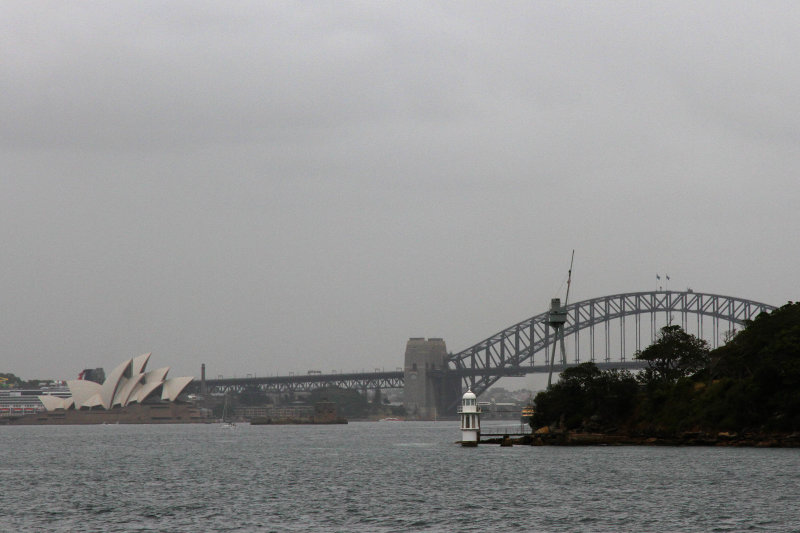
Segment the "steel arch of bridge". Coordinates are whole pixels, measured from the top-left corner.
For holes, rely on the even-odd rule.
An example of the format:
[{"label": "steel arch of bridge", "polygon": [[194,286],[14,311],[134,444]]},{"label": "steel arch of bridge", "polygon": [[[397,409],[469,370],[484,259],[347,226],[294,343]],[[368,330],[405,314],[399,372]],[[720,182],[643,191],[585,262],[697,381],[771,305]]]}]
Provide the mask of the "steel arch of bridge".
[{"label": "steel arch of bridge", "polygon": [[[649,315],[651,337],[656,329],[656,318],[660,313],[668,316],[667,322],[671,324],[675,314],[680,314],[681,324],[686,330],[689,315],[696,315],[699,334],[702,338],[703,323],[701,316],[712,317],[712,334],[715,340],[720,333],[719,322],[724,321],[730,324],[743,325],[762,312],[775,310],[774,306],[741,298],[688,291],[655,291],[617,294],[573,303],[567,306],[567,321],[564,327],[565,338],[572,337],[576,345],[574,364],[579,364],[579,332],[588,328],[590,333],[590,361],[595,362],[594,325],[605,324],[605,367],[614,366],[608,355],[609,341],[609,322],[619,319],[622,329],[619,366],[625,366],[625,316],[636,316],[635,333],[637,349],[641,341],[641,317]],[[509,327],[470,347],[448,357],[448,368],[461,374],[464,387],[479,395],[505,375],[523,375],[529,368],[549,364],[548,354],[554,340],[555,331],[548,326],[548,313],[545,312]],[[541,354],[543,360],[536,366],[534,357]]]}]

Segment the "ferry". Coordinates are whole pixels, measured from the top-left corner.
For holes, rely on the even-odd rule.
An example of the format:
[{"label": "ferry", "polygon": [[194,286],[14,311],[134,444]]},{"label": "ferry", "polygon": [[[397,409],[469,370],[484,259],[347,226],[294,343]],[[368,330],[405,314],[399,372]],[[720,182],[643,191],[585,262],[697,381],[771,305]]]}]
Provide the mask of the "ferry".
[{"label": "ferry", "polygon": [[532,402],[530,402],[521,410],[521,422],[524,424],[531,424],[535,411]]}]

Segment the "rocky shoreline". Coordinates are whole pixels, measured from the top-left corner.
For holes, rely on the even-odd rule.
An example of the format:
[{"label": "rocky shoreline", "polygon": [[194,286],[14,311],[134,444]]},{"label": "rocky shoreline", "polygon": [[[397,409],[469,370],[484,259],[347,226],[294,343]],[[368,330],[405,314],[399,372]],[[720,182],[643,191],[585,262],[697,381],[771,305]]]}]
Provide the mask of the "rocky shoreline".
[{"label": "rocky shoreline", "polygon": [[549,431],[520,436],[511,436],[504,438],[481,439],[481,444],[548,446],[703,446],[738,447],[783,448],[800,447],[800,433],[783,434],[752,432],[719,432],[715,433],[699,431],[686,432],[676,435],[657,435],[602,433],[592,433],[569,431]]}]

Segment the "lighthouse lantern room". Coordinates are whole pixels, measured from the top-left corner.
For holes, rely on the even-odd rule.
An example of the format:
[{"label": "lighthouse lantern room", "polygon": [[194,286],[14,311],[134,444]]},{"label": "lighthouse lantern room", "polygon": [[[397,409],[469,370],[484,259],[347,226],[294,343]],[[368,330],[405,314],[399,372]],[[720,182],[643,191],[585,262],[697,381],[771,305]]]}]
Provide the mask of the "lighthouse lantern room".
[{"label": "lighthouse lantern room", "polygon": [[461,405],[458,410],[460,414],[462,439],[461,440],[462,446],[472,447],[477,446],[480,438],[480,415],[481,411],[477,403],[476,395],[469,389],[462,397]]}]

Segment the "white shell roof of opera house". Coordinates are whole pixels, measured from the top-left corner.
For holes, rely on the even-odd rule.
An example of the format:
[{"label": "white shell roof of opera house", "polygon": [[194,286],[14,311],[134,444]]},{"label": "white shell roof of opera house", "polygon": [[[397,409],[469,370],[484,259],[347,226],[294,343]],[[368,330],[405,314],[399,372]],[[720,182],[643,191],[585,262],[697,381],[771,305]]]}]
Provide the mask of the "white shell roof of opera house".
[{"label": "white shell roof of opera house", "polygon": [[60,398],[52,396],[38,396],[48,411],[73,408],[75,409],[101,407],[107,409],[119,406],[124,407],[133,403],[142,403],[160,390],[160,399],[166,401],[175,401],[181,393],[193,379],[192,377],[180,377],[168,379],[169,366],[150,371],[145,371],[151,352],[124,361],[110,372],[103,384],[85,380],[70,380],[66,382],[72,396],[68,398]]}]

